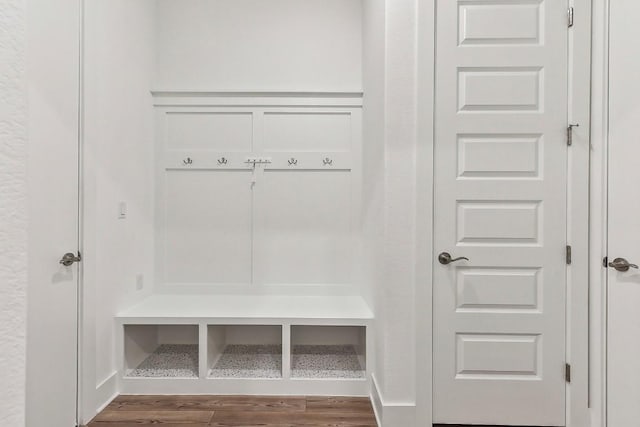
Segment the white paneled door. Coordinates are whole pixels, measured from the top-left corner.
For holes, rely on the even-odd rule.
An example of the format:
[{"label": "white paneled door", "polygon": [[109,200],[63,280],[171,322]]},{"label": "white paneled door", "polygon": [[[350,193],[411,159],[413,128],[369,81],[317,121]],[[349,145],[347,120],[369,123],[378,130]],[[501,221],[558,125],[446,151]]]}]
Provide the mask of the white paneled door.
[{"label": "white paneled door", "polygon": [[71,253],[71,257],[78,255],[78,214],[79,146],[78,142],[79,80],[79,34],[80,0],[30,0],[28,13],[29,35],[28,87],[29,113],[29,190],[29,282],[28,293],[26,426],[72,427],[76,425],[77,379],[77,333],[79,266],[75,263],[65,266],[60,263],[64,254]]},{"label": "white paneled door", "polygon": [[640,198],[637,193],[640,174],[638,158],[640,139],[638,128],[640,116],[640,60],[636,54],[638,47],[638,26],[631,17],[640,15],[640,3],[636,0],[611,1],[610,49],[609,152],[608,263],[611,263],[608,269],[608,353],[607,361],[608,385],[608,427],[621,427],[636,426],[640,424],[640,339],[638,335],[640,327],[640,270],[627,264],[640,264]]},{"label": "white paneled door", "polygon": [[565,353],[567,189],[568,33],[566,1],[536,0],[461,0],[437,2],[437,49],[435,159],[435,217],[434,248],[437,259],[434,268],[434,422],[448,424],[565,426]]}]

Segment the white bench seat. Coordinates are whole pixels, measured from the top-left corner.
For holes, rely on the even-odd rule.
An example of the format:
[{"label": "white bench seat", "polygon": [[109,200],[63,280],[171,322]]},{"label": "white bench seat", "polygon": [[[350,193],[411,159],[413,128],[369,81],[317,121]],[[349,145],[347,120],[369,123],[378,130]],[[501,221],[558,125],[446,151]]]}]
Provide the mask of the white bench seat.
[{"label": "white bench seat", "polygon": [[156,323],[175,322],[181,319],[185,321],[239,320],[245,319],[255,321],[285,322],[300,321],[320,324],[337,322],[347,325],[368,323],[373,317],[372,312],[362,297],[354,296],[275,296],[271,295],[257,296],[222,295],[154,295],[119,313],[117,318],[122,324],[131,323]]}]

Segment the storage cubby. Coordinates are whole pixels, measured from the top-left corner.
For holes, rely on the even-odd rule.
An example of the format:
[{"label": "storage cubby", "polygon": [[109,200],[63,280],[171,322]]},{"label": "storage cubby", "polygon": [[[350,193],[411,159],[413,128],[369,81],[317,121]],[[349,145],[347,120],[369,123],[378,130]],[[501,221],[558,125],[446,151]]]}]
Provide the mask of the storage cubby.
[{"label": "storage cubby", "polygon": [[291,377],[309,379],[366,379],[366,327],[362,326],[291,326]]},{"label": "storage cubby", "polygon": [[199,378],[199,364],[198,325],[124,325],[124,368],[125,376],[131,378]]},{"label": "storage cubby", "polygon": [[371,362],[370,329],[373,316],[364,299],[354,296],[286,296],[272,295],[250,296],[228,295],[168,295],[155,295],[120,313],[117,319],[118,342],[125,345],[117,351],[122,369],[120,373],[121,393],[128,394],[220,394],[334,396],[367,396],[371,382],[367,369]]},{"label": "storage cubby", "polygon": [[274,378],[282,378],[282,326],[258,325],[208,325],[208,377],[220,379],[229,378],[261,378],[265,379]]}]

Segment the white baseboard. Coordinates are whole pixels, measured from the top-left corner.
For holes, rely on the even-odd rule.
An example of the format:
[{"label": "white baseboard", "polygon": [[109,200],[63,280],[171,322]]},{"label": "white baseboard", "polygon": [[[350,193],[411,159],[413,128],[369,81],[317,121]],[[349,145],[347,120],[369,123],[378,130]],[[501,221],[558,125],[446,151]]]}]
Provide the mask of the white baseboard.
[{"label": "white baseboard", "polygon": [[400,403],[392,403],[386,402],[380,391],[375,375],[372,375],[371,398],[372,404],[376,418],[379,427],[416,427],[416,405],[414,402]]},{"label": "white baseboard", "polygon": [[378,386],[374,375],[372,375],[370,400],[371,400],[372,405],[376,419],[378,427],[382,427],[382,421],[383,407],[379,392]]},{"label": "white baseboard", "polygon": [[95,398],[96,408],[94,416],[101,412],[118,394],[117,385],[117,372],[114,372],[96,387]]}]

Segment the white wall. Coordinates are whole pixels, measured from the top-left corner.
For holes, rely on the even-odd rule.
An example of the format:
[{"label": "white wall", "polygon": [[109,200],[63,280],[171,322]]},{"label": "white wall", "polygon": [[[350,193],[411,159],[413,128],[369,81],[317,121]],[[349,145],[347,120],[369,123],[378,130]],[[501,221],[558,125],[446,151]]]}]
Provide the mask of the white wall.
[{"label": "white wall", "polygon": [[386,97],[385,128],[386,148],[385,211],[387,220],[385,229],[384,256],[386,269],[383,286],[378,295],[383,299],[385,312],[384,327],[379,333],[386,341],[385,356],[387,360],[385,366],[387,373],[384,389],[388,400],[394,402],[413,402],[415,398],[415,336],[414,332],[415,244],[416,235],[415,227],[416,109],[416,52],[415,48],[416,34],[416,0],[389,0],[387,4],[386,82]]},{"label": "white wall", "polygon": [[0,243],[0,321],[0,406],[0,426],[19,426],[25,423],[25,356],[26,302],[27,276],[27,203],[26,199],[27,183],[27,113],[25,69],[26,65],[26,9],[24,0],[1,0],[0,5],[0,98]]},{"label": "white wall", "polygon": [[363,185],[362,234],[363,256],[362,265],[363,269],[361,290],[375,314],[374,331],[374,350],[375,359],[369,362],[372,366],[378,386],[383,390],[386,376],[385,361],[386,338],[380,333],[384,327],[383,295],[381,291],[384,286],[384,281],[385,197],[385,91],[386,68],[385,60],[386,46],[385,0],[371,0],[364,3],[363,18],[363,85],[364,89],[363,122]]},{"label": "white wall", "polygon": [[415,266],[416,226],[415,216],[416,148],[416,0],[372,0],[365,3],[364,18],[364,85],[365,95],[364,128],[365,213],[364,224],[365,247],[370,247],[365,256],[373,291],[372,299],[376,321],[375,335],[376,347],[375,373],[378,397],[382,401],[381,416],[385,426],[412,425],[414,415],[416,374],[415,365]]},{"label": "white wall", "polygon": [[[86,354],[84,378],[86,391],[98,389],[96,395],[83,403],[84,411],[89,414],[115,391],[112,376],[116,369],[114,357],[114,314],[149,294],[153,286],[154,204],[153,200],[155,156],[154,145],[154,120],[150,87],[154,62],[154,19],[155,4],[153,0],[92,0],[85,5],[85,94],[84,98],[85,188],[85,234],[84,239],[85,267],[85,332],[86,348],[94,348],[95,354]],[[118,219],[120,201],[128,204],[127,219]],[[136,289],[139,276],[143,279],[143,290]]]},{"label": "white wall", "polygon": [[362,87],[361,72],[361,30],[362,0],[157,0],[157,74],[154,88],[158,90],[215,91],[360,91]]},{"label": "white wall", "polygon": [[374,306],[373,284],[381,278],[380,265],[378,261],[382,259],[382,254],[384,231],[384,214],[383,210],[385,163],[384,115],[385,111],[385,38],[386,34],[385,19],[385,0],[371,0],[364,3],[363,14],[363,162],[362,226],[363,248],[362,279],[364,297],[370,305]]}]

